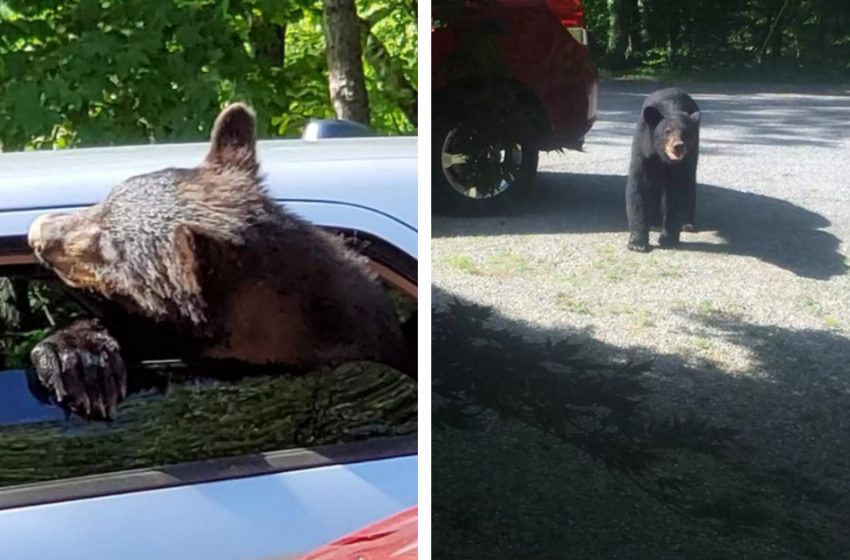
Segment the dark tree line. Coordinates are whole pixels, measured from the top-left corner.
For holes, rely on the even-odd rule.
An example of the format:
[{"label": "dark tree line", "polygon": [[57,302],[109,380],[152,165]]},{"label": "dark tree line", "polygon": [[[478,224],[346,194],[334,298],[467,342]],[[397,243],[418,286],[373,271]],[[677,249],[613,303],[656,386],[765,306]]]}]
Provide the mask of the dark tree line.
[{"label": "dark tree line", "polygon": [[765,68],[771,70],[803,70],[835,76],[846,76],[850,70],[850,2],[836,2],[832,0],[585,0],[592,51],[603,67],[615,69],[630,68]]},{"label": "dark tree line", "polygon": [[[790,75],[801,71],[808,75],[842,78],[850,76],[850,2],[830,0],[583,0],[592,57],[602,69],[651,71],[668,69],[685,70],[762,70]],[[471,9],[489,6],[496,0],[433,0],[432,19],[447,25],[465,15]]]}]

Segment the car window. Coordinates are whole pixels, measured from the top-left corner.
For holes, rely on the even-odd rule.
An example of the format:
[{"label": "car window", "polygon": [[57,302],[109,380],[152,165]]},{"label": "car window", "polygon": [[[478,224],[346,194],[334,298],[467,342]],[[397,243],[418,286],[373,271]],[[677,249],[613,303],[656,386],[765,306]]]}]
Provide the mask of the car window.
[{"label": "car window", "polygon": [[[392,368],[368,363],[351,363],[314,372],[296,374],[267,368],[261,371],[236,363],[227,364],[226,371],[204,371],[204,365],[185,360],[163,345],[161,355],[152,354],[152,359],[127,365],[132,375],[141,370],[157,382],[120,405],[117,419],[110,424],[86,422],[74,417],[66,418],[60,409],[39,403],[29,391],[26,373],[30,348],[52,328],[64,326],[77,317],[97,316],[98,308],[85,296],[65,287],[47,271],[23,258],[21,251],[0,253],[0,457],[0,491],[11,486],[127,470],[239,456],[258,453],[384,438],[416,432],[416,383]],[[368,246],[367,254],[392,277],[387,286],[397,304],[400,322],[415,314],[415,277],[391,262],[378,262],[379,243],[358,239],[353,242]]]}]

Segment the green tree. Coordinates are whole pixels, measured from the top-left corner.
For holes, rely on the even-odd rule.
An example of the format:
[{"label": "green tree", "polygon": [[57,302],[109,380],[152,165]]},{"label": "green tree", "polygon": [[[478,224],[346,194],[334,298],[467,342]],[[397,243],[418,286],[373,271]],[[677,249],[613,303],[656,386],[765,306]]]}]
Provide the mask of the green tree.
[{"label": "green tree", "polygon": [[[229,100],[242,99],[254,105],[260,117],[258,125],[260,136],[297,135],[309,119],[334,117],[329,95],[322,4],[319,0],[169,0],[157,3],[156,11],[145,0],[8,0],[0,3],[0,142],[4,150],[195,140],[204,139],[219,108]],[[407,133],[416,129],[410,118],[410,100],[416,97],[416,11],[407,3],[388,0],[362,0],[357,10],[369,24],[363,33],[365,47],[364,73],[371,106],[370,124],[386,133]]]}]

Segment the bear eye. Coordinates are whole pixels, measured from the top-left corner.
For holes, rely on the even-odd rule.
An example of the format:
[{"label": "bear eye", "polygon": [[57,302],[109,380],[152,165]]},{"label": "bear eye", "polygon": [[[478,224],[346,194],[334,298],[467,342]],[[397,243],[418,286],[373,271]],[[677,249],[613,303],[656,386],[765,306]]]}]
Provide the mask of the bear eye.
[{"label": "bear eye", "polygon": [[666,128],[664,133],[669,136],[672,132],[672,129],[670,128]]}]

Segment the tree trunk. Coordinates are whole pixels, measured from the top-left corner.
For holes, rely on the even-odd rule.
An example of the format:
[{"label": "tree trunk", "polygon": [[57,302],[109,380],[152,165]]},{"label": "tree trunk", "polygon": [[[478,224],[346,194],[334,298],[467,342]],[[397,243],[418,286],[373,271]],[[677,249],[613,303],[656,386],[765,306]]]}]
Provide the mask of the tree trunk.
[{"label": "tree trunk", "polygon": [[629,37],[630,28],[631,10],[630,6],[633,2],[629,0],[608,0],[609,24],[607,51],[608,56],[613,66],[621,66],[625,63]]},{"label": "tree trunk", "polygon": [[768,19],[769,28],[763,44],[758,54],[757,60],[760,64],[763,60],[763,56],[769,44],[771,47],[771,58],[777,60],[781,57],[782,37],[782,29],[777,27],[789,3],[789,0],[777,0],[777,3],[783,1],[776,16],[772,21]]},{"label": "tree trunk", "polygon": [[779,61],[782,57],[782,51],[783,37],[781,28],[779,28],[774,32],[771,47],[771,58],[775,61]]},{"label": "tree trunk", "polygon": [[635,58],[638,54],[643,52],[643,48],[645,29],[643,22],[643,0],[632,0],[629,8],[630,12],[629,33],[629,58]]},{"label": "tree trunk", "polygon": [[331,100],[337,117],[369,125],[369,109],[363,69],[360,27],[360,22],[357,15],[354,0],[324,0],[325,35],[327,47],[327,59],[329,74],[329,87]]}]

